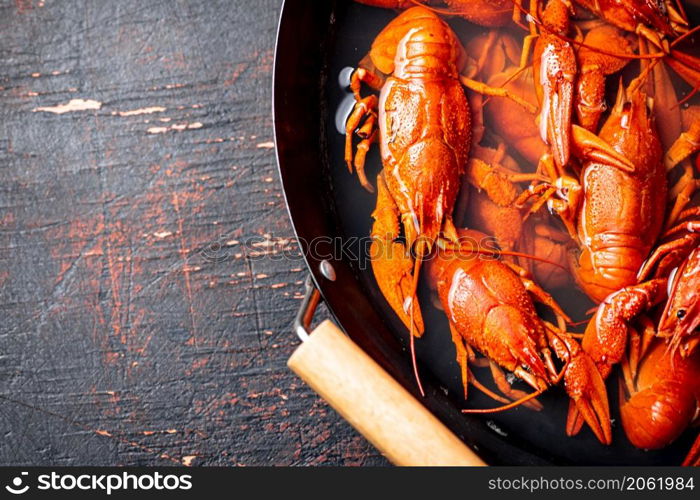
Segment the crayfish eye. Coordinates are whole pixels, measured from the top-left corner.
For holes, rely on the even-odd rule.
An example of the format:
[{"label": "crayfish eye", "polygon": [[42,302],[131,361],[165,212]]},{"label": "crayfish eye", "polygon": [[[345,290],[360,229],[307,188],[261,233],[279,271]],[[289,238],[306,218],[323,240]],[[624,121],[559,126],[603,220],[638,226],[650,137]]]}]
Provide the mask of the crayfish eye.
[{"label": "crayfish eye", "polygon": [[684,318],[686,314],[686,310],[682,309],[679,309],[676,314],[676,315],[678,319],[682,319]]}]

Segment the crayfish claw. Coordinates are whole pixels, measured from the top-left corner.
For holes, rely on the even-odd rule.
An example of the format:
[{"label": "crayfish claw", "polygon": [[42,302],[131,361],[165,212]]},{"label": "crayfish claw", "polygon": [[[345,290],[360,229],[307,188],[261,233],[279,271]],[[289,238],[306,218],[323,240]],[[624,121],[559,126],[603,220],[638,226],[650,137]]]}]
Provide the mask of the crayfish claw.
[{"label": "crayfish claw", "polygon": [[424,330],[424,326],[419,304],[414,291],[413,262],[402,243],[383,240],[374,240],[371,245],[372,267],[375,278],[383,295],[393,310],[409,330],[413,332],[415,336],[420,337]]},{"label": "crayfish claw", "polygon": [[595,134],[577,125],[572,125],[571,130],[572,144],[577,156],[588,160],[599,161],[607,164],[629,173],[635,172],[635,164],[623,154],[617,151],[609,144]]},{"label": "crayfish claw", "polygon": [[574,405],[576,413],[571,405],[567,422],[567,434],[572,435],[577,433],[582,424],[581,418],[588,424],[600,442],[604,444],[610,444],[612,439],[610,415],[607,392],[603,379],[595,364],[588,354],[581,350],[572,354],[571,358],[565,369],[565,384],[566,390]]},{"label": "crayfish claw", "polygon": [[578,435],[582,428],[585,422],[581,414],[578,410],[576,404],[573,399],[569,401],[569,408],[567,416],[566,428],[566,432],[567,436],[572,437]]},{"label": "crayfish claw", "polygon": [[374,276],[383,295],[395,313],[415,336],[420,337],[425,329],[415,289],[417,266],[405,245],[397,240],[399,233],[398,210],[395,203],[388,190],[383,172],[377,176],[377,201],[375,209],[372,214],[374,221],[371,233],[370,259]]}]

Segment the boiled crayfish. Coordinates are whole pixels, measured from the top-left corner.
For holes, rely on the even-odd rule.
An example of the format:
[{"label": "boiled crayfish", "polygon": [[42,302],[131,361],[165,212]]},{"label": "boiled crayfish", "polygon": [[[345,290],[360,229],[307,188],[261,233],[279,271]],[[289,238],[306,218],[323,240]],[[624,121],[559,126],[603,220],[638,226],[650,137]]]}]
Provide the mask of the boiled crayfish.
[{"label": "boiled crayfish", "polygon": [[[679,50],[693,35],[681,8],[642,0],[554,0],[529,2],[530,32],[521,47],[507,30],[489,30],[462,42],[440,15],[459,15],[482,26],[504,26],[510,17],[520,25],[521,0],[460,0],[357,0],[364,4],[404,10],[377,35],[368,54],[352,74],[350,86],[357,102],[346,124],[345,161],[366,190],[377,193],[371,232],[372,270],[382,294],[409,331],[416,376],[414,341],[425,329],[416,291],[420,274],[427,280],[448,320],[466,395],[470,383],[505,406],[464,412],[493,412],[524,405],[539,409],[538,395],[561,380],[571,401],[566,432],[575,435],[586,422],[601,442],[610,443],[612,436],[605,380],[620,363],[622,424],[632,444],[654,449],[672,442],[697,417],[700,367],[700,308],[697,294],[700,276],[700,211],[693,197],[700,186],[692,156],[700,150],[700,107],[681,107],[662,60],[696,90],[700,87],[700,60]],[[579,343],[568,330],[570,319],[545,289],[565,285],[570,277],[598,306]],[[608,76],[630,72],[631,60],[639,60],[640,74],[625,86],[621,77],[615,105],[608,111],[605,101]],[[382,168],[374,183],[365,173],[365,156],[374,141],[380,142]],[[479,383],[470,368],[488,365],[501,396]],[[486,250],[463,243],[488,238],[473,228],[484,231],[498,243]],[[510,372],[534,389],[529,394],[512,387],[504,371]],[[700,437],[685,462],[700,463]],[[545,306],[555,318],[551,323],[537,313],[535,302]],[[585,20],[575,17],[577,7],[589,8],[593,15]],[[378,92],[363,96],[363,85]],[[555,272],[564,264],[569,273]]]},{"label": "boiled crayfish", "polygon": [[[502,393],[525,402],[529,397],[511,387],[503,373],[501,367],[513,373],[535,389],[534,396],[561,379],[554,366],[551,350],[565,363],[563,374],[566,390],[575,405],[581,404],[580,409],[586,420],[601,440],[610,440],[610,424],[606,390],[601,377],[591,359],[562,328],[568,318],[550,295],[537,285],[523,269],[514,264],[482,256],[477,253],[465,255],[461,249],[442,248],[431,260],[429,273],[449,322],[452,339],[455,345],[466,397],[468,384],[472,378],[467,362],[474,359],[473,348],[487,357],[494,380]],[[533,298],[551,309],[558,318],[558,327],[540,319],[535,310]],[[460,232],[460,236],[469,236],[472,241],[485,241],[486,235],[474,231]],[[480,410],[463,410],[472,414]]]},{"label": "boiled crayfish", "polygon": [[[571,267],[578,284],[594,301],[600,302],[611,293],[637,282],[637,273],[655,243],[664,223],[667,187],[666,171],[662,159],[662,150],[656,129],[655,121],[645,93],[632,82],[630,91],[620,86],[617,101],[599,134],[603,146],[579,151],[576,155],[584,160],[579,179],[560,177],[556,182],[562,198],[550,200],[550,207],[558,214],[581,249],[578,259],[572,258]],[[627,161],[620,162],[620,155]]]},{"label": "boiled crayfish", "polygon": [[[676,438],[689,423],[688,419],[667,417],[677,409],[691,406],[695,415],[697,379],[685,375],[698,373],[697,346],[700,340],[700,311],[697,306],[700,281],[700,223],[694,220],[685,220],[664,235],[665,242],[658,247],[639,272],[640,283],[613,293],[602,302],[595,316],[588,325],[581,345],[595,362],[601,375],[606,378],[615,364],[623,362],[627,392],[635,396],[623,406],[623,420],[638,423],[629,427],[628,435],[633,444],[646,448],[659,448]],[[641,315],[664,303],[658,327],[646,320],[641,335],[634,325]],[[568,434],[576,434],[582,423],[572,406],[567,426]],[[649,355],[653,360],[642,361],[655,337],[667,340],[663,348],[656,346]],[[691,209],[684,216],[690,217],[699,211]],[[644,428],[639,428],[639,421],[650,421]],[[658,402],[647,405],[652,398],[657,398]],[[675,365],[681,370],[674,375]],[[675,385],[681,381],[682,389]],[[662,395],[662,388],[669,390]]]},{"label": "boiled crayfish", "polygon": [[[643,357],[634,375],[630,375],[620,381],[620,408],[622,424],[627,437],[634,446],[645,449],[659,449],[669,444],[681,435],[695,419],[700,409],[700,351],[695,351],[690,357],[682,357],[678,352],[669,352],[667,344],[662,339],[653,339],[647,353]],[[693,457],[688,456],[689,466]]]},{"label": "boiled crayfish", "polygon": [[700,287],[700,220],[694,219],[700,212],[696,206],[680,214],[681,222],[666,232],[660,244],[639,272],[639,279],[644,280],[656,266],[656,276],[668,276],[668,300],[661,316],[657,336],[669,339],[671,350],[680,350],[682,357],[688,357],[694,351],[700,342],[700,304],[698,295]]},{"label": "boiled crayfish", "polygon": [[[354,167],[363,186],[371,192],[372,188],[364,172],[364,154],[378,134],[384,170],[377,180],[379,189],[372,230],[372,266],[381,291],[395,312],[415,335],[422,335],[423,325],[415,294],[420,262],[428,255],[439,235],[454,243],[457,238],[452,215],[462,176],[466,171],[471,139],[471,111],[462,83],[481,92],[506,95],[502,89],[492,89],[460,75],[467,62],[466,53],[451,28],[432,11],[422,7],[411,7],[389,23],[373,42],[369,57],[376,71],[359,67],[350,78],[357,103],[346,124],[346,161],[350,170]],[[379,99],[374,95],[362,98],[360,91],[363,82],[380,92]],[[357,155],[353,156],[352,140],[355,133],[361,137]],[[398,243],[402,228],[406,244]]]},{"label": "boiled crayfish", "polygon": [[[369,146],[379,127],[379,139],[384,170],[378,179],[378,194],[372,230],[372,267],[380,289],[394,311],[415,335],[420,336],[424,329],[415,294],[420,261],[429,253],[439,235],[455,242],[457,238],[451,215],[466,166],[470,144],[470,108],[458,77],[465,60],[465,54],[455,35],[445,22],[432,12],[421,7],[413,7],[400,14],[374,40],[370,54],[372,63],[386,78],[361,67],[353,73],[351,86],[358,102],[346,125],[346,158],[349,168],[353,167],[352,138],[357,129],[362,138],[359,148]],[[364,187],[372,189],[364,173],[364,156],[354,157],[354,165]],[[363,98],[359,95],[362,81],[381,91],[378,99],[373,95]],[[402,228],[407,245],[397,242]]]},{"label": "boiled crayfish", "polygon": [[[635,446],[647,449],[661,448],[675,440],[700,415],[700,349],[696,349],[700,341],[700,312],[698,297],[700,286],[700,220],[684,220],[665,234],[667,241],[660,245],[640,272],[640,278],[644,279],[654,268],[658,276],[668,272],[668,298],[660,316],[658,327],[651,331],[659,338],[641,363],[635,374],[633,368],[623,367],[625,385],[621,384],[621,413],[623,425],[628,438]],[[684,465],[700,465],[700,435],[685,460]],[[691,209],[681,215],[681,219],[698,214],[698,209]],[[644,338],[639,349],[646,348]],[[643,354],[637,354],[636,359],[642,358]]]}]

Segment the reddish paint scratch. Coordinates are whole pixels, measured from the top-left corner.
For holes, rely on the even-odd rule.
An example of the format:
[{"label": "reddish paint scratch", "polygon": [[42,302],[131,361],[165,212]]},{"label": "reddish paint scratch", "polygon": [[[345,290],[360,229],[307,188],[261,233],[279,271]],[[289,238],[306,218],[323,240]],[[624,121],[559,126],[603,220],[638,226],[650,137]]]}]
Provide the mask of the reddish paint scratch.
[{"label": "reddish paint scratch", "polygon": [[188,376],[192,375],[195,372],[203,368],[208,364],[210,360],[207,358],[202,358],[193,362],[190,368],[185,371],[185,374]]},{"label": "reddish paint scratch", "polygon": [[183,69],[187,68],[187,63],[185,55],[182,53],[176,53],[171,57],[163,57],[161,60],[165,68],[170,69]]},{"label": "reddish paint scratch", "polygon": [[[19,14],[23,14],[35,8],[35,4],[34,0],[15,0],[15,6]],[[36,3],[36,7],[40,8],[44,6],[44,0],[40,0]]]},{"label": "reddish paint scratch", "polygon": [[[242,62],[236,64],[230,76],[223,82],[224,86],[230,86],[236,83],[239,78],[247,69],[250,65],[250,62],[246,61]],[[258,53],[254,54],[254,58],[257,58],[257,54]]]},{"label": "reddish paint scratch", "polygon": [[[101,243],[96,237],[105,231],[102,217],[99,217],[91,220],[84,220],[80,219],[71,221],[66,232],[61,238],[57,238],[51,248],[52,255],[56,260],[60,262],[60,268],[55,281],[55,286],[63,281],[66,272],[78,263],[78,259],[89,257],[98,256],[102,255]],[[90,241],[94,241],[94,244],[87,248]]]},{"label": "reddish paint scratch", "polygon": [[106,242],[106,250],[105,255],[109,272],[112,296],[112,303],[111,324],[113,332],[118,336],[122,344],[127,344],[127,339],[122,329],[122,325],[127,318],[123,316],[129,312],[124,310],[124,300],[122,296],[122,277],[128,270],[130,266],[131,254],[126,236],[123,232],[121,227],[115,227],[110,230]]},{"label": "reddish paint scratch", "polygon": [[13,223],[14,223],[15,219],[15,218],[14,214],[10,212],[11,213],[8,213],[0,219],[0,227],[4,227],[8,226]]},{"label": "reddish paint scratch", "polygon": [[105,363],[109,365],[116,365],[120,357],[121,357],[119,353],[115,352],[111,351],[113,352],[105,352],[104,355]]}]

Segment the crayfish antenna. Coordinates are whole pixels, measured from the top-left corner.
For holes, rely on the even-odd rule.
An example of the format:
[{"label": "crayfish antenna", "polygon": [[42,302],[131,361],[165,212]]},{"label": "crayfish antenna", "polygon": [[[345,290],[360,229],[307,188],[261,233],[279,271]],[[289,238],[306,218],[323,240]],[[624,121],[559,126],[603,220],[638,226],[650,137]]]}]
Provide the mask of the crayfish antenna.
[{"label": "crayfish antenna", "polygon": [[423,255],[418,255],[415,260],[413,274],[412,293],[410,297],[410,318],[411,318],[409,331],[410,339],[410,347],[412,363],[414,374],[419,391],[422,397],[425,397],[425,393],[422,384],[418,368],[415,347],[415,338],[416,334],[414,330],[415,321],[414,320],[414,314],[419,274],[422,261],[424,257]]},{"label": "crayfish antenna", "polygon": [[696,26],[674,39],[671,43],[669,48],[664,49],[664,47],[659,45],[657,41],[651,38],[647,41],[665,52],[663,60],[672,70],[686,82],[693,89],[677,104],[682,105],[700,90],[700,58],[689,54],[675,48],[683,41],[696,33],[700,30],[700,26]]},{"label": "crayfish antenna", "polygon": [[542,388],[521,398],[508,404],[499,407],[488,409],[463,409],[460,411],[464,414],[486,414],[495,413],[499,412],[506,411],[519,406],[525,403],[534,399],[543,393],[547,388]]},{"label": "crayfish antenna", "polygon": [[496,401],[505,404],[510,404],[511,402],[510,400],[497,394],[479,382],[470,370],[469,372],[469,381],[475,388]]},{"label": "crayfish antenna", "polygon": [[568,271],[568,267],[549,259],[526,253],[514,251],[497,249],[497,250],[477,248],[469,246],[454,245],[442,239],[437,242],[441,249],[450,252],[465,256],[470,255],[477,255],[496,259],[502,256],[512,256],[542,262],[559,268],[564,271]]},{"label": "crayfish antenna", "polygon": [[[663,52],[659,52],[650,54],[632,54],[624,52],[619,52],[598,46],[591,45],[582,41],[560,33],[550,28],[537,16],[532,12],[524,8],[518,0],[513,0],[515,10],[519,10],[527,17],[529,22],[538,27],[542,31],[580,48],[584,48],[603,55],[616,58],[633,60],[656,59],[664,57]],[[696,30],[696,26],[678,38],[686,38]]]},{"label": "crayfish antenna", "polygon": [[465,11],[461,11],[457,9],[435,7],[431,5],[426,1],[416,0],[410,0],[408,1],[416,6],[419,6],[429,10],[437,14],[440,14],[448,16],[458,16],[464,14],[469,14]]},{"label": "crayfish antenna", "polygon": [[537,256],[530,254],[520,252],[504,250],[498,251],[499,255],[512,256],[523,258],[545,263],[559,268],[565,271],[569,271],[568,267],[561,264],[552,260],[542,257]]},{"label": "crayfish antenna", "polygon": [[695,467],[700,466],[700,434],[699,434],[689,452],[681,466],[693,466]]}]

